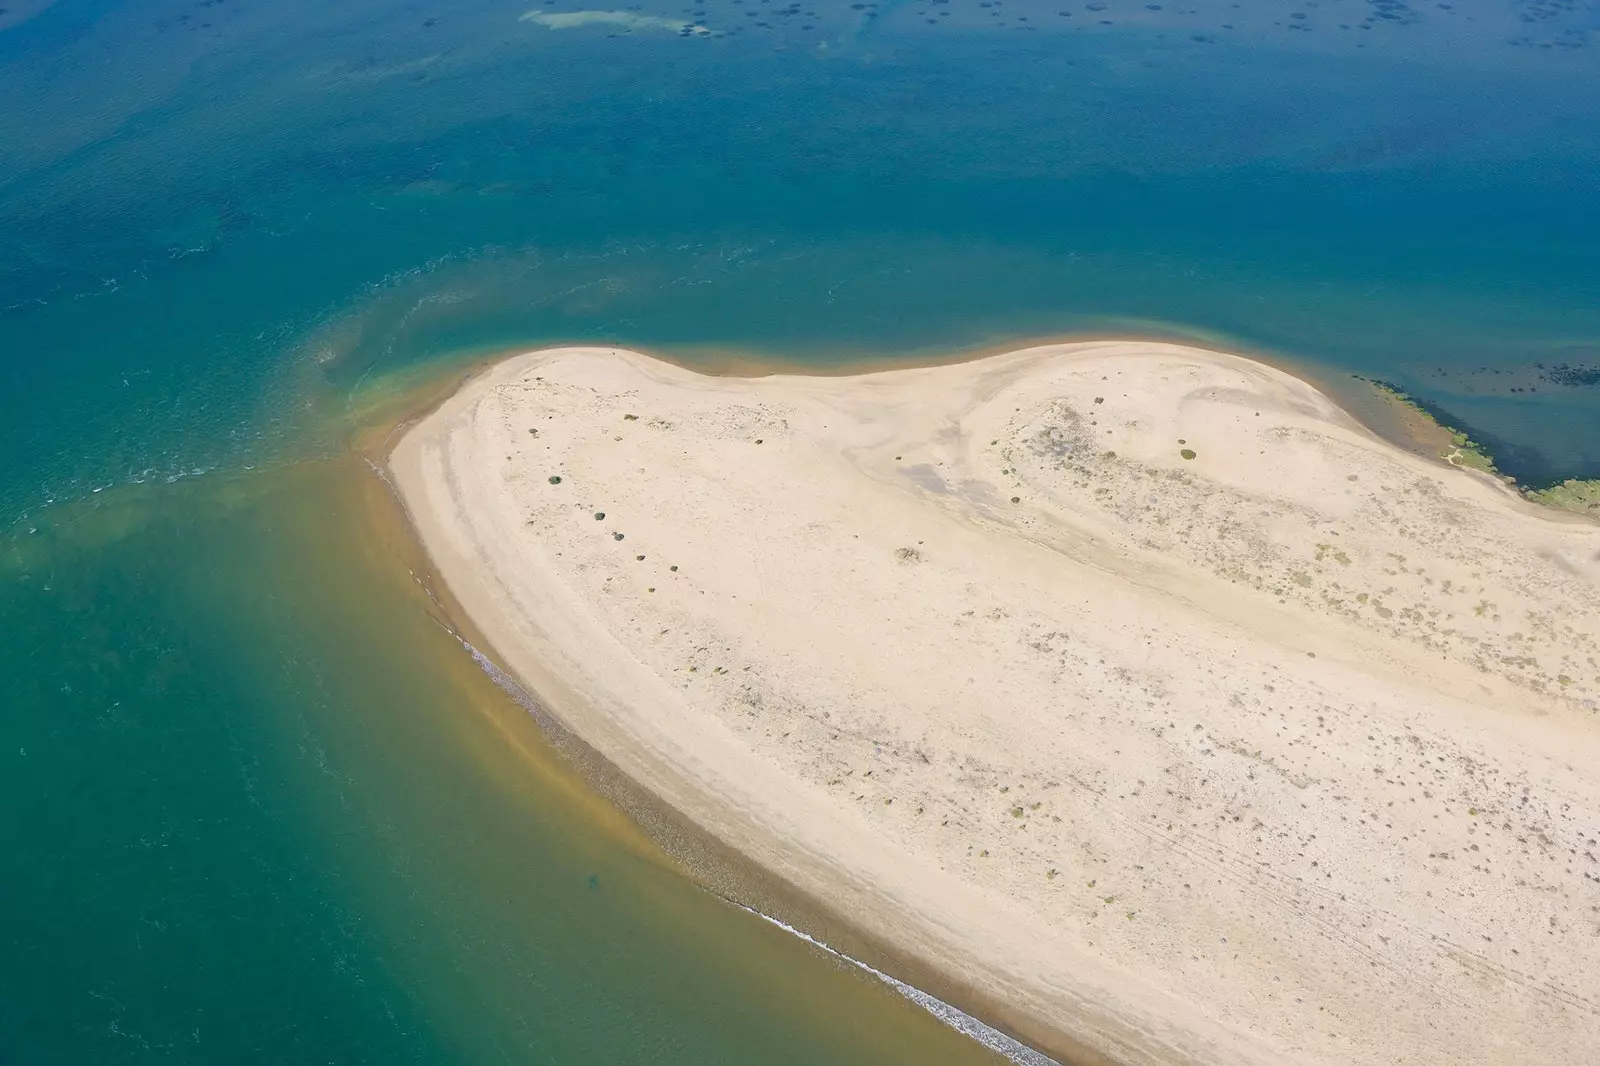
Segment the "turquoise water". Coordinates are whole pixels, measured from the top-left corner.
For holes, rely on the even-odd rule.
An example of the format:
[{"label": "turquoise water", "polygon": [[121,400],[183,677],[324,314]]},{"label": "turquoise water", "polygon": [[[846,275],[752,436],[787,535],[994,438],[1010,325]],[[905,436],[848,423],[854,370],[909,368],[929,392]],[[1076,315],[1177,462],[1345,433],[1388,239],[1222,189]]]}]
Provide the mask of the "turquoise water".
[{"label": "turquoise water", "polygon": [[1575,3],[983,2],[650,4],[572,24],[573,3],[1,0],[0,4],[0,508],[0,798],[0,1061],[955,1062],[982,1054],[888,993],[711,898],[575,780],[429,617],[350,443],[381,397],[503,347],[599,338],[715,359],[732,350],[813,365],[959,349],[1063,332],[1186,336],[1394,381],[1490,443],[1505,468],[1529,483],[1600,474],[1600,9]]}]

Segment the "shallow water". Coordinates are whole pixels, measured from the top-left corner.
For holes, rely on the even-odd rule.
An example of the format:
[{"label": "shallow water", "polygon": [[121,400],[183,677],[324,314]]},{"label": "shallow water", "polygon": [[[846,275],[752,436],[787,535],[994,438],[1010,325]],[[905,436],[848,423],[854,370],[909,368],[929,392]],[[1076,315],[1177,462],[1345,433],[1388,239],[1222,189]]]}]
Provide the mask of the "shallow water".
[{"label": "shallow water", "polygon": [[1578,4],[992,2],[659,4],[573,21],[574,4],[57,0],[0,6],[0,490],[0,792],[13,816],[0,825],[0,1061],[144,1060],[955,1062],[981,1053],[860,974],[709,897],[542,746],[536,730],[433,621],[351,441],[389,400],[493,350],[565,340],[612,340],[714,361],[738,351],[811,366],[972,348],[1040,335],[1143,333],[1274,353],[1318,369],[1390,379],[1467,426],[1525,481],[1600,474],[1600,13]]},{"label": "shallow water", "polygon": [[0,791],[6,803],[7,960],[2,972],[5,1061],[678,1062],[991,1062],[988,1055],[892,992],[704,892],[548,747],[526,712],[505,698],[439,624],[408,569],[410,546],[386,489],[356,460],[302,464],[266,477],[216,478],[74,509],[8,553],[0,674],[12,694]]}]

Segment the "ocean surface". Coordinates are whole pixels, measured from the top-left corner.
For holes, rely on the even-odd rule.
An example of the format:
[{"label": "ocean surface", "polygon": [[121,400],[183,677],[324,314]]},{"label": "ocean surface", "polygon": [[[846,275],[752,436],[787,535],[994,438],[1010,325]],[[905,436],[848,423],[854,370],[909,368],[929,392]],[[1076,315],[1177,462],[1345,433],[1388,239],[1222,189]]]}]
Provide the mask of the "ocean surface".
[{"label": "ocean surface", "polygon": [[566,0],[0,0],[0,1063],[976,1063],[1001,1061],[859,969],[714,896],[677,852],[599,793],[449,633],[413,575],[423,567],[372,467],[370,434],[477,358],[561,340],[628,343],[710,363],[743,356],[814,366],[947,353],[1042,336],[1133,334],[1189,339],[1288,359],[1333,384],[1355,373],[1396,383],[1484,442],[1524,484],[1600,475],[1600,5],[1572,0],[1161,0],[708,1],[587,9]]}]

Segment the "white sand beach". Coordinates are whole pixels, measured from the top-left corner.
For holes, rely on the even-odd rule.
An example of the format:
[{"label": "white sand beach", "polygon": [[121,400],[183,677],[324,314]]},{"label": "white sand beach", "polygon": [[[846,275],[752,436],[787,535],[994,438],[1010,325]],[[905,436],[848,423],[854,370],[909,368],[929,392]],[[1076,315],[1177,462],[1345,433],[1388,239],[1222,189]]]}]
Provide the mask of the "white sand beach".
[{"label": "white sand beach", "polygon": [[1253,360],[1176,345],[1130,341],[1050,345],[953,365],[846,376],[709,377],[626,350],[567,347],[498,362],[407,432],[390,457],[394,479],[438,571],[504,666],[616,766],[723,840],[921,963],[946,971],[1035,1024],[1130,1064],[1594,1064],[1600,1037],[1600,524],[1538,508],[1489,477],[1433,462],[1375,438],[1307,382]]}]

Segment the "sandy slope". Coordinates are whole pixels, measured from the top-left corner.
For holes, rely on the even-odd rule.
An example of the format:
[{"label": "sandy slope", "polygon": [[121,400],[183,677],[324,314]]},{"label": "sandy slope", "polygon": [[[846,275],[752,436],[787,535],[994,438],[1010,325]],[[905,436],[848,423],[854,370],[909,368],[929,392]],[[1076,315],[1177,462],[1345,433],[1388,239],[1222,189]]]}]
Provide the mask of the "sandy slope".
[{"label": "sandy slope", "polygon": [[445,580],[512,668],[587,740],[712,831],[913,953],[1126,1062],[1593,1063],[1600,1032],[1600,526],[1543,513],[1484,477],[1440,467],[1372,438],[1311,386],[1255,361],[1171,345],[1119,342],[1047,346],[959,365],[843,377],[708,378],[626,351],[569,348],[515,357],[488,370],[405,436],[391,460],[402,494]]}]

